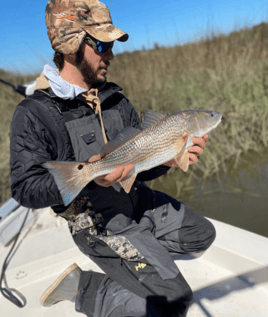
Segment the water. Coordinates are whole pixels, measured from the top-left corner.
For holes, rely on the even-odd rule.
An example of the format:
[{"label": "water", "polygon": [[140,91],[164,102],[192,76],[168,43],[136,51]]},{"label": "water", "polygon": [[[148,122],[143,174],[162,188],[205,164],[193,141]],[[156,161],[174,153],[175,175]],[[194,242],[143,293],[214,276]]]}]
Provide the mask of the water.
[{"label": "water", "polygon": [[196,211],[203,215],[241,228],[268,237],[268,150],[262,153],[249,153],[241,159],[236,169],[232,168],[233,164],[231,161],[227,166],[227,173],[221,172],[205,182],[200,176],[198,179],[192,179],[188,185],[183,185],[183,188],[188,187],[188,190],[184,190],[177,196],[177,186],[176,182],[183,171],[178,171],[175,175],[170,175],[149,183],[154,189],[163,191],[188,205]]}]

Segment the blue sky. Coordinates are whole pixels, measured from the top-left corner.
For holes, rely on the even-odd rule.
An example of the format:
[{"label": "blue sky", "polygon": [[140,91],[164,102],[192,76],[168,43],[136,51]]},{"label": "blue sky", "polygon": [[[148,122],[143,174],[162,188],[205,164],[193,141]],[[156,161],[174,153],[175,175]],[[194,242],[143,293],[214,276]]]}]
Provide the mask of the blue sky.
[{"label": "blue sky", "polygon": [[[122,29],[130,35],[129,41],[125,43],[116,42],[114,49],[114,54],[131,50],[144,48],[151,49],[155,41],[162,45],[169,45],[180,44],[195,40],[205,35],[208,29],[212,28],[217,32],[229,33],[234,30],[238,30],[246,25],[251,26],[268,21],[268,1],[252,0],[169,0],[165,1],[139,0],[134,1],[126,0],[102,0],[110,9],[114,25]],[[52,59],[53,53],[46,33],[45,18],[45,7],[48,0],[32,0],[22,1],[14,0],[1,2],[0,41],[0,68],[23,74],[40,72],[46,62],[53,65]]]}]

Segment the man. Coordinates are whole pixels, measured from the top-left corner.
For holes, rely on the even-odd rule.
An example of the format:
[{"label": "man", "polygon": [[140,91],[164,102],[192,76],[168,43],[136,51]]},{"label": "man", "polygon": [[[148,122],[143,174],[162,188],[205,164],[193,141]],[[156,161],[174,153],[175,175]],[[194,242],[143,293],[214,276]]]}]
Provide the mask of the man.
[{"label": "man", "polygon": [[[53,178],[41,164],[51,160],[66,161],[83,161],[100,159],[99,153],[106,142],[112,139],[125,127],[130,126],[140,129],[140,119],[130,102],[119,92],[121,88],[105,80],[110,62],[113,58],[112,47],[115,40],[125,42],[128,38],[128,34],[113,26],[108,8],[97,0],[49,0],[46,9],[46,23],[52,47],[55,51],[54,60],[59,72],[47,64],[37,81],[35,93],[21,102],[15,111],[11,126],[11,155],[10,159],[12,196],[24,206],[32,208],[40,208],[51,206],[56,213],[67,220],[73,239],[82,252],[89,256],[106,274],[82,271],[76,264],[71,265],[45,292],[41,298],[41,304],[47,308],[63,300],[75,301],[75,309],[89,316],[99,317],[144,316],[185,316],[192,301],[192,291],[172,259],[170,253],[183,254],[199,253],[205,251],[215,239],[215,230],[210,222],[186,206],[166,194],[151,190],[143,182],[156,178],[166,173],[171,166],[177,166],[174,161],[139,174],[129,194],[125,193],[120,184],[132,170],[133,165],[119,166],[114,172],[96,179],[88,184],[69,206],[64,206],[62,198]],[[189,148],[190,164],[196,163],[205,146],[208,136],[193,139],[195,145]]]}]

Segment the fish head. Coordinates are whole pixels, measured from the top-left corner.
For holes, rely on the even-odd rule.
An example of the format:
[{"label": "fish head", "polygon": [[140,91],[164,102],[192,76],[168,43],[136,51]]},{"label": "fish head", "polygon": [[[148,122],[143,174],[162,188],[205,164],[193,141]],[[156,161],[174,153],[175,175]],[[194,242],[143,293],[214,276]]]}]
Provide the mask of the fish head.
[{"label": "fish head", "polygon": [[215,111],[203,110],[186,110],[185,113],[185,130],[191,134],[192,135],[198,137],[203,137],[203,136],[211,131],[216,128],[221,121],[222,116],[221,113]]}]

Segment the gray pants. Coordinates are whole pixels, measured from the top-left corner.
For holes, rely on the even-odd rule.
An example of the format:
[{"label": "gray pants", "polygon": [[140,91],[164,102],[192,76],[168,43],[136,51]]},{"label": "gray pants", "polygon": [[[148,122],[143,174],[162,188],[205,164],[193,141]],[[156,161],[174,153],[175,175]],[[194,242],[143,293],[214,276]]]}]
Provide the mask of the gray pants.
[{"label": "gray pants", "polygon": [[[191,254],[205,251],[213,243],[216,234],[214,226],[206,219],[185,205],[174,200],[178,205],[174,209],[164,208],[160,203],[154,210],[154,227],[151,233],[157,241],[160,251],[164,247],[168,255],[164,254],[164,259],[157,264],[157,259],[151,258],[149,254],[141,260],[135,261],[129,261],[119,256],[103,241],[91,235],[85,230],[78,233],[74,236],[74,241],[83,253],[90,257],[106,274],[97,273],[90,271],[81,273],[76,304],[76,310],[92,317],[142,317],[149,316],[153,317],[176,316],[181,317],[186,316],[189,307],[193,299],[192,291],[180,272],[169,269],[172,265],[169,261],[170,253],[183,254]],[[141,244],[141,253],[146,252]],[[145,212],[140,221],[147,217]],[[160,263],[170,263],[165,267]],[[146,246],[147,241],[143,240]]]}]

